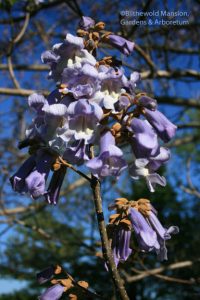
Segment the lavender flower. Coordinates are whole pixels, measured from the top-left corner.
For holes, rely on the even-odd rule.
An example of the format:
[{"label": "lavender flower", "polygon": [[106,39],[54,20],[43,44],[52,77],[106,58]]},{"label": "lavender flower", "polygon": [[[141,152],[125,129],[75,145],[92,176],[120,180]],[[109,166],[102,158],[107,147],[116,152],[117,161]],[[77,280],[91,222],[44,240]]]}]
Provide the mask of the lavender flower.
[{"label": "lavender flower", "polygon": [[152,171],[154,171],[161,167],[161,165],[162,165],[167,162],[170,158],[171,154],[169,149],[164,147],[160,147],[159,149],[159,153],[156,156],[152,157],[149,158],[148,168]]},{"label": "lavender flower", "polygon": [[98,78],[98,73],[97,69],[93,66],[87,63],[83,65],[83,67],[79,70],[75,69],[65,68],[62,74],[62,82],[67,84],[66,92],[72,93],[73,97],[77,99],[85,97],[89,98],[93,96],[96,91],[100,89],[100,82]]},{"label": "lavender flower", "polygon": [[150,226],[147,222],[143,215],[135,209],[134,208],[130,208],[129,213],[130,211],[130,218],[134,232],[135,235],[139,245],[139,247],[142,251],[146,251],[148,252],[157,249],[157,251],[160,247],[158,242],[156,233]]},{"label": "lavender flower", "polygon": [[60,284],[56,284],[52,286],[45,291],[42,295],[37,298],[40,300],[59,300],[64,292],[65,287]]},{"label": "lavender flower", "polygon": [[28,191],[34,199],[35,199],[45,194],[46,190],[45,187],[46,181],[50,171],[53,162],[55,158],[49,153],[41,151],[36,158],[36,165],[34,170],[26,177],[25,182]]},{"label": "lavender flower", "polygon": [[157,102],[156,100],[151,98],[152,97],[145,96],[141,96],[137,101],[137,103],[138,105],[146,108],[150,110],[155,111],[157,108]]},{"label": "lavender flower", "polygon": [[[50,93],[46,100],[42,95],[34,93],[28,99],[29,106],[35,110],[37,114],[31,125],[26,131],[26,138],[20,145],[21,148],[30,145],[37,143],[43,145],[47,145],[54,135],[61,122],[64,115],[66,111],[66,107],[72,100],[67,95],[61,99],[61,95],[57,89]],[[60,103],[62,99],[62,105]]]},{"label": "lavender flower", "polygon": [[80,19],[82,20],[79,22],[79,27],[82,29],[87,31],[88,30],[95,25],[95,22],[92,18],[84,16]]},{"label": "lavender flower", "polygon": [[115,144],[115,140],[111,132],[107,131],[101,135],[100,142],[100,153],[98,157],[92,159],[86,163],[86,165],[96,177],[101,178],[108,176],[114,176],[118,177],[122,171],[126,168],[126,163],[124,159],[121,157],[123,157],[123,153]]},{"label": "lavender flower", "polygon": [[167,249],[165,244],[165,240],[167,240],[171,238],[171,234],[176,234],[179,232],[179,228],[176,226],[172,226],[167,229],[162,226],[156,215],[153,211],[151,211],[149,217],[148,215],[148,220],[149,220],[152,227],[156,232],[157,233],[158,241],[160,245],[160,249],[156,250],[159,260],[167,260]]},{"label": "lavender flower", "polygon": [[134,47],[134,43],[130,41],[129,41],[122,37],[114,34],[110,34],[108,37],[108,43],[109,43],[114,47],[121,51],[123,54],[128,55],[133,51]]},{"label": "lavender flower", "polygon": [[69,129],[73,130],[74,132],[74,136],[75,140],[80,140],[84,139],[86,144],[87,144],[92,141],[95,137],[95,133],[97,129],[97,127],[103,115],[103,111],[99,105],[93,102],[89,102],[85,99],[81,99],[76,102],[71,103],[68,108],[69,122]]},{"label": "lavender flower", "polygon": [[128,107],[130,104],[130,99],[126,96],[122,94],[118,99],[118,103],[117,101],[114,106],[115,108],[115,110],[120,111],[123,109],[128,108]]},{"label": "lavender flower", "polygon": [[107,109],[115,110],[114,105],[119,99],[120,95],[126,91],[122,88],[126,86],[128,81],[124,73],[123,69],[116,69],[112,67],[102,66],[100,66],[98,72],[99,70],[99,72],[98,76],[101,83],[101,89],[96,92],[92,99],[94,101]]},{"label": "lavender flower", "polygon": [[[145,251],[150,251],[154,250],[157,254],[159,260],[167,260],[167,249],[165,243],[166,240],[171,238],[171,234],[177,234],[179,231],[178,227],[172,226],[167,229],[164,228],[156,216],[155,209],[152,207],[151,211],[144,216],[140,212],[133,208],[129,208],[130,218],[134,231],[135,235],[139,245],[140,250]],[[140,210],[140,207],[137,209]]]},{"label": "lavender flower", "polygon": [[71,69],[76,68],[81,69],[84,63],[88,63],[92,65],[96,65],[96,59],[84,48],[84,43],[81,37],[74,36],[71,34],[67,34],[65,39],[63,43],[55,44],[51,51],[46,51],[42,54],[41,58],[42,62],[48,64],[51,69],[48,78],[52,78],[57,82],[61,82],[61,75],[65,67],[67,67]]},{"label": "lavender flower", "polygon": [[31,173],[34,168],[36,164],[35,157],[35,155],[32,155],[25,161],[19,169],[10,179],[11,184],[14,191],[21,193],[27,193],[27,187],[25,183],[25,180],[30,173]]},{"label": "lavender flower", "polygon": [[129,129],[133,132],[134,132],[134,134],[132,138],[132,148],[136,158],[147,158],[151,156],[156,156],[154,155],[158,152],[159,146],[157,136],[155,132],[147,121],[142,120],[137,118],[133,118],[133,120],[131,121]]},{"label": "lavender flower", "polygon": [[155,130],[160,138],[165,142],[169,142],[174,135],[175,135],[176,129],[177,127],[172,123],[160,112],[156,110],[157,111],[152,111],[146,108],[145,111],[145,116],[149,122]]}]

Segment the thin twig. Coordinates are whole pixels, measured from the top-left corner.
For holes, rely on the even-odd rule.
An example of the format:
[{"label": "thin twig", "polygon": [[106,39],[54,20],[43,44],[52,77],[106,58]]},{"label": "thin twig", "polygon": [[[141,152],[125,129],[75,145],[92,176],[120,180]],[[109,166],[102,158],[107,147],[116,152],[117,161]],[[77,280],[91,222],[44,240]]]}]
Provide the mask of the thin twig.
[{"label": "thin twig", "polygon": [[59,157],[60,162],[64,165],[71,169],[78,174],[86,179],[90,182],[91,182],[91,178],[82,172],[77,169],[72,165],[67,162],[63,159],[61,158],[63,157]]},{"label": "thin twig", "polygon": [[25,20],[23,25],[19,33],[15,38],[13,41],[14,44],[18,43],[22,38],[24,35],[29,23],[30,18],[30,14],[28,11],[25,16]]},{"label": "thin twig", "polygon": [[10,75],[11,78],[13,82],[15,87],[17,88],[15,89],[20,89],[20,85],[15,75],[13,68],[11,55],[9,55],[8,58],[8,68]]}]

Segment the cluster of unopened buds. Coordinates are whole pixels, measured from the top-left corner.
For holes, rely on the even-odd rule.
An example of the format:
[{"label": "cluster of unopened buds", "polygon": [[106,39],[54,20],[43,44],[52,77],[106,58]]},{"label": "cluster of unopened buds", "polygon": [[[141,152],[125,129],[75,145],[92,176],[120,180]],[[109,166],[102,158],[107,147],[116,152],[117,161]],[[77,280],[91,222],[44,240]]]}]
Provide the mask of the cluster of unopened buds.
[{"label": "cluster of unopened buds", "polygon": [[[85,165],[100,182],[104,177],[113,176],[117,179],[124,170],[128,169],[131,178],[135,179],[144,178],[150,191],[154,192],[156,185],[166,186],[166,179],[157,173],[158,169],[170,159],[170,150],[163,145],[171,140],[175,134],[176,128],[157,108],[157,101],[145,93],[137,91],[137,84],[140,80],[139,72],[134,72],[127,77],[120,61],[113,56],[101,57],[97,61],[98,50],[103,44],[120,51],[127,56],[134,50],[134,43],[122,37],[105,30],[105,25],[102,21],[97,23],[89,17],[83,17],[79,25],[76,36],[68,33],[65,40],[61,43],[54,45],[52,49],[43,53],[41,58],[43,63],[50,65],[49,79],[55,80],[56,87],[47,98],[37,92],[28,97],[28,105],[34,110],[36,115],[30,126],[26,131],[26,138],[19,143],[19,148],[29,147],[30,156],[10,179],[13,189],[21,194],[29,193],[33,199],[43,197],[51,204],[57,203],[68,165]],[[114,253],[116,264],[120,261],[126,260],[130,253],[129,244],[131,228],[133,228],[141,250],[148,251],[155,250],[161,258],[166,259],[165,240],[170,237],[170,233],[177,232],[174,226],[165,231],[157,219],[155,211],[147,200],[138,200],[140,201],[123,204],[122,214],[118,217],[111,219],[114,227],[112,246]],[[127,161],[124,149],[129,147],[131,159]],[[48,188],[46,183],[49,173],[53,173]],[[94,149],[92,156],[90,148]]]}]

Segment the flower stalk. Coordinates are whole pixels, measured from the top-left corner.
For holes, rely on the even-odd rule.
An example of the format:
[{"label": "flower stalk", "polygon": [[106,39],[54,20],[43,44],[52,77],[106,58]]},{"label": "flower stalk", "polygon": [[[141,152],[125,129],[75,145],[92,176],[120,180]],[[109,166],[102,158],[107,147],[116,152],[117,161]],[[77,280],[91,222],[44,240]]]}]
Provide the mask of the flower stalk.
[{"label": "flower stalk", "polygon": [[103,256],[113,281],[116,291],[119,296],[121,300],[128,300],[129,298],[126,291],[123,283],[118,272],[117,268],[115,264],[107,234],[106,227],[102,205],[101,190],[101,186],[99,181],[96,177],[92,175],[91,186],[93,192],[93,196],[95,207],[98,225],[100,235],[101,239],[102,248]]}]

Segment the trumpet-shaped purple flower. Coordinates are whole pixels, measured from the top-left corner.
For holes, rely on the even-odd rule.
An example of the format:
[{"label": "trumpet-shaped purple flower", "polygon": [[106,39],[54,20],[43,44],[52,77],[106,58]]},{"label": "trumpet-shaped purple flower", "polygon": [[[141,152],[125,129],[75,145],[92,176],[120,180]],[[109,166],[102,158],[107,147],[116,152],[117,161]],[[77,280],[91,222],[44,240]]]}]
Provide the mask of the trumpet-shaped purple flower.
[{"label": "trumpet-shaped purple flower", "polygon": [[177,127],[172,123],[160,112],[156,110],[154,111],[152,111],[146,108],[145,111],[145,116],[149,122],[155,130],[160,138],[165,142],[169,142],[173,137],[175,134]]},{"label": "trumpet-shaped purple flower", "polygon": [[88,30],[95,25],[95,22],[92,18],[84,16],[80,19],[82,20],[79,22],[79,27],[82,29],[87,31]]},{"label": "trumpet-shaped purple flower", "polygon": [[46,193],[44,194],[45,198],[49,204],[52,204],[56,205],[58,201],[60,193],[60,190],[62,186],[65,176],[66,172],[66,168],[65,166],[61,166],[59,170],[55,171],[54,172],[51,179],[49,186]]},{"label": "trumpet-shaped purple flower", "polygon": [[136,158],[147,158],[151,156],[154,156],[158,151],[159,147],[157,135],[148,122],[137,118],[133,118],[131,122],[130,127],[131,130],[134,134],[132,138],[132,148]]},{"label": "trumpet-shaped purple flower", "polygon": [[108,176],[114,176],[118,177],[122,171],[126,168],[126,163],[124,159],[123,158],[123,153],[115,144],[115,139],[111,133],[112,132],[106,131],[108,132],[103,133],[100,139],[100,153],[98,157],[92,159],[86,163],[86,166],[90,169],[94,176],[101,178]]},{"label": "trumpet-shaped purple flower", "polygon": [[[66,96],[61,99],[61,95],[57,89],[52,92],[49,95],[46,100],[42,95],[36,93],[31,95],[28,99],[29,105],[31,107],[35,110],[37,114],[30,127],[26,131],[26,139],[20,143],[20,147],[22,148],[37,142],[39,144],[45,145],[52,138],[55,133],[57,127],[60,125],[62,118],[66,111],[66,107],[72,100],[70,97]],[[62,99],[62,103],[60,103],[61,101]]]},{"label": "trumpet-shaped purple flower", "polygon": [[131,222],[139,247],[142,251],[151,251],[157,249],[157,251],[160,247],[158,242],[156,233],[151,227],[146,220],[142,214],[135,209],[134,208],[130,208],[129,213],[130,211],[130,218]]},{"label": "trumpet-shaped purple flower", "polygon": [[141,96],[137,101],[138,105],[146,108],[150,110],[155,111],[157,108],[157,102],[156,100],[151,98],[152,97],[145,96]]},{"label": "trumpet-shaped purple flower", "polygon": [[35,199],[45,194],[46,190],[45,188],[46,182],[48,176],[53,162],[55,158],[49,153],[41,151],[36,158],[36,165],[33,171],[26,177],[25,182],[28,191],[34,199]]},{"label": "trumpet-shaped purple flower", "polygon": [[69,122],[69,129],[74,131],[74,136],[75,140],[85,140],[86,145],[87,144],[92,141],[95,137],[95,132],[97,131],[97,127],[103,115],[103,111],[99,105],[93,102],[89,102],[85,99],[81,99],[77,101],[70,104],[68,108]]},{"label": "trumpet-shaped purple flower", "polygon": [[107,109],[111,109],[114,110],[114,105],[118,100],[122,92],[126,91],[122,88],[126,86],[128,81],[124,74],[123,70],[118,68],[119,69],[111,68],[113,67],[100,66],[98,72],[99,70],[99,77],[98,77],[101,82],[101,90],[98,90],[93,97],[92,100],[99,104]]},{"label": "trumpet-shaped purple flower", "polygon": [[45,291],[42,295],[37,298],[40,300],[56,300],[60,299],[62,295],[64,292],[64,286],[63,286],[60,284],[56,284],[52,286]]},{"label": "trumpet-shaped purple flower", "polygon": [[116,111],[121,111],[123,109],[128,108],[128,107],[130,104],[130,100],[127,96],[123,95],[121,95],[118,100],[118,102],[116,102],[114,106]]},{"label": "trumpet-shaped purple flower", "polygon": [[20,193],[27,193],[27,187],[25,183],[25,180],[27,177],[33,170],[36,164],[35,157],[35,155],[32,155],[25,161],[19,169],[10,179],[11,184],[14,191],[16,191]]},{"label": "trumpet-shaped purple flower", "polygon": [[132,249],[130,249],[130,245],[131,231],[123,228],[121,226],[114,231],[112,241],[112,248],[114,259],[116,266],[120,263],[118,262],[125,262],[131,254],[132,253]]},{"label": "trumpet-shaped purple flower", "polygon": [[142,159],[138,158],[140,159],[136,159],[132,165],[130,167],[129,171],[132,178],[137,180],[141,177],[144,177],[146,180],[147,185],[150,191],[153,192],[155,191],[155,186],[158,184],[162,186],[165,186],[166,184],[166,179],[148,168],[149,161],[148,159],[140,158]]},{"label": "trumpet-shaped purple flower", "polygon": [[169,227],[168,229],[164,228],[156,216],[155,210],[152,206],[152,209],[149,214],[145,218],[140,212],[133,208],[130,208],[129,212],[130,214],[130,218],[139,247],[142,251],[150,251],[154,250],[157,254],[159,260],[167,260],[167,249],[165,243],[166,240],[171,238],[171,234],[177,234],[179,231],[178,227],[174,226]]},{"label": "trumpet-shaped purple flower", "polygon": [[87,63],[92,65],[96,65],[96,60],[93,55],[90,54],[84,47],[84,43],[81,37],[74,36],[70,34],[67,34],[66,38],[63,43],[55,44],[51,51],[46,51],[42,54],[41,58],[43,63],[45,63],[49,65],[51,69],[48,77],[53,79],[57,82],[61,82],[61,75],[64,69],[64,68],[77,69],[82,69],[83,64]]},{"label": "trumpet-shaped purple flower", "polygon": [[129,41],[122,37],[114,34],[110,34],[108,37],[108,43],[109,43],[114,47],[121,51],[123,54],[128,55],[133,51],[134,47],[134,43],[130,41]]},{"label": "trumpet-shaped purple flower", "polygon": [[165,240],[167,240],[171,238],[171,234],[176,234],[179,232],[179,228],[176,226],[172,226],[167,229],[162,226],[156,215],[153,211],[151,211],[149,217],[148,215],[148,220],[149,220],[152,227],[155,231],[157,234],[158,241],[160,245],[160,249],[156,250],[159,260],[167,260],[167,249],[165,244]]},{"label": "trumpet-shaped purple flower", "polygon": [[89,98],[90,97],[99,89],[100,89],[100,82],[98,78],[98,73],[97,69],[93,66],[89,64],[84,64],[82,68],[79,70],[80,69],[75,69],[65,68],[62,74],[62,82],[67,84],[67,86],[66,91],[72,93],[73,97],[77,99],[85,97]]}]

